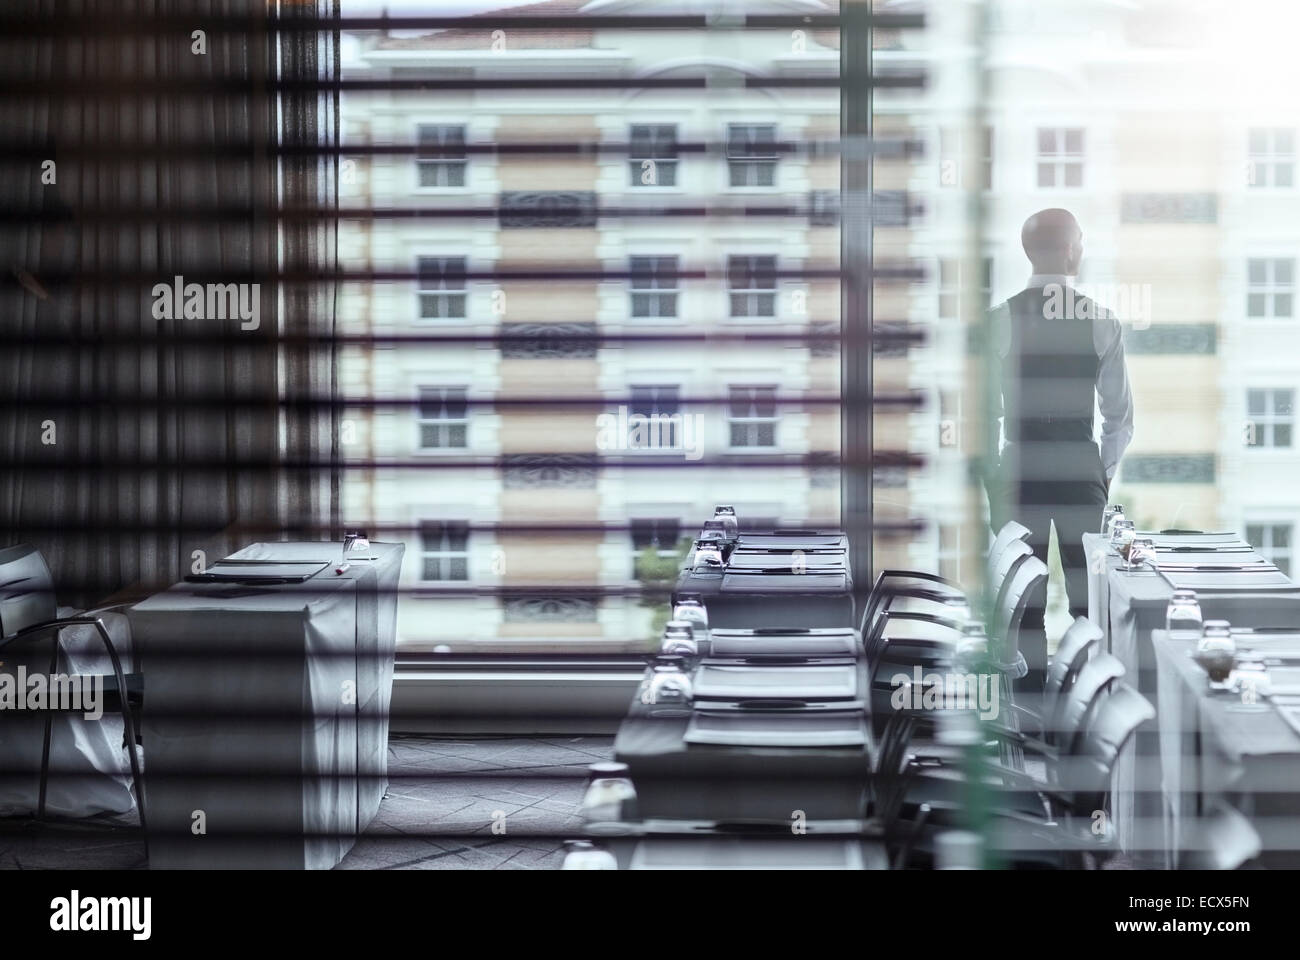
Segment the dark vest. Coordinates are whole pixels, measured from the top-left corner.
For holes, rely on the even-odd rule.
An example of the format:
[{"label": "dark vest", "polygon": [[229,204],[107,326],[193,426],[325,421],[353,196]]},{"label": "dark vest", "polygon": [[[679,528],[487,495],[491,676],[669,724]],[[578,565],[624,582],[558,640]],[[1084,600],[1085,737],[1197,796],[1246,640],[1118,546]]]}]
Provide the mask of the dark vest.
[{"label": "dark vest", "polygon": [[1095,442],[1093,417],[1099,362],[1093,339],[1092,311],[1099,309],[1091,300],[1065,287],[1056,296],[1049,296],[1047,289],[1030,288],[1007,300],[1010,313],[1010,349],[1002,363],[1005,427],[1007,442]]}]

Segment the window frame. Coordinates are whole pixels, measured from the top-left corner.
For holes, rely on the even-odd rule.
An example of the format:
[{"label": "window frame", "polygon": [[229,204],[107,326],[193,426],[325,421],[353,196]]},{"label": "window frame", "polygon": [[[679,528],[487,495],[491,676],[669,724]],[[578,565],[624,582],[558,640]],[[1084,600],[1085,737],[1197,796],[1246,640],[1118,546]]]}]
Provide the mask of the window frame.
[{"label": "window frame", "polygon": [[[416,255],[416,311],[415,322],[419,324],[464,323],[469,322],[469,258],[463,255],[427,254]],[[426,287],[425,261],[440,261],[444,266],[439,270],[440,282],[445,284],[447,276],[458,277],[455,272],[449,274],[445,265],[458,260],[462,266],[462,271],[459,275],[461,285],[457,287],[442,286]],[[424,313],[425,296],[436,297],[441,301],[452,303],[459,297],[460,307],[459,315],[451,313],[427,317]]]},{"label": "window frame", "polygon": [[[468,398],[470,387],[466,385],[421,384],[416,387],[416,416],[417,438],[416,449],[420,454],[431,455],[462,453],[470,449],[470,430],[471,420],[468,407]],[[441,391],[443,395],[439,405],[445,410],[449,405],[448,392],[457,391],[461,394],[460,403],[464,409],[464,416],[459,418],[451,417],[425,417],[424,411],[427,401],[425,397],[426,391]],[[426,426],[442,427],[447,433],[456,426],[463,427],[463,443],[459,445],[444,444],[439,446],[429,446],[424,443],[424,430]]]},{"label": "window frame", "polygon": [[[628,383],[628,397],[629,434],[625,439],[626,451],[634,455],[659,454],[680,455],[683,451],[684,438],[683,429],[683,419],[685,414],[681,397],[682,387],[680,383],[641,383]],[[643,447],[632,447],[630,418],[638,414],[645,416],[678,417],[677,422],[671,426],[671,442],[666,445]],[[638,408],[637,391],[654,391],[649,401],[651,413],[642,413]],[[660,396],[660,392],[671,392],[674,410],[672,414],[664,414],[657,409],[665,398]]]},{"label": "window frame", "polygon": [[[1255,426],[1255,439],[1259,442],[1246,444],[1247,451],[1275,451],[1288,452],[1296,449],[1295,429],[1296,425],[1296,390],[1291,387],[1261,387],[1246,388],[1245,407],[1247,421]],[[1264,399],[1264,411],[1258,415],[1251,412],[1251,394],[1261,394]],[[1290,394],[1290,412],[1285,414],[1277,412],[1277,402],[1278,394]],[[1276,429],[1280,426],[1290,427],[1287,443],[1283,445],[1272,442],[1276,435]],[[1264,442],[1266,437],[1271,442]]]},{"label": "window frame", "polygon": [[[684,535],[685,525],[681,517],[645,516],[634,516],[629,518],[629,540],[633,557],[637,556],[644,548],[655,547],[656,556],[664,557],[675,556],[677,552],[677,547]],[[651,524],[652,537],[651,542],[638,546],[637,541],[637,526]],[[660,526],[670,526],[676,532],[667,547],[658,535]]]},{"label": "window frame", "polygon": [[[675,254],[646,254],[638,253],[629,255],[628,260],[629,277],[628,286],[628,318],[630,322],[681,321],[681,258]],[[638,271],[635,264],[639,261],[654,261],[657,267],[645,275],[654,283],[660,276],[658,265],[665,261],[670,261],[672,265],[670,277],[674,285],[670,287],[651,286],[638,288]],[[673,312],[669,314],[655,312],[641,315],[636,314],[636,296],[646,296],[656,305],[661,304],[663,297],[671,297]]]},{"label": "window frame", "polygon": [[[774,450],[779,449],[779,428],[781,420],[778,385],[769,383],[728,384],[727,427],[727,448],[733,451]],[[768,416],[749,415],[737,416],[735,412],[736,404],[736,396],[739,391],[755,391],[771,390],[772,415]],[[739,425],[757,430],[768,423],[772,427],[772,444],[755,443],[735,443],[735,427]],[[749,407],[757,408],[761,402],[757,397],[752,396],[746,401]]]},{"label": "window frame", "polygon": [[[938,162],[938,170],[935,180],[939,189],[971,189],[966,173],[965,163],[966,155],[962,126],[944,125],[938,128],[936,157]],[[992,191],[994,185],[995,131],[991,124],[983,124],[980,128],[981,133],[979,155],[976,160],[979,174],[978,181],[978,191],[986,193]],[[954,183],[944,183],[944,169],[948,163],[957,163],[957,175]],[[945,150],[945,141],[950,146]]]},{"label": "window frame", "polygon": [[[730,190],[751,191],[774,191],[780,187],[780,152],[777,148],[780,138],[780,125],[776,121],[760,123],[734,121],[728,122],[725,130],[726,188]],[[736,149],[735,131],[742,130],[756,131],[762,129],[771,129],[772,152],[768,154],[755,153],[753,145],[760,139],[747,137],[742,152]],[[751,170],[768,169],[771,174],[771,183],[736,183],[736,170],[741,167]]]},{"label": "window frame", "polygon": [[[1275,256],[1264,255],[1246,257],[1244,316],[1249,321],[1294,321],[1296,317],[1296,258],[1292,256]],[[1277,266],[1280,262],[1289,264],[1290,282],[1282,285],[1276,280]],[[1252,267],[1256,262],[1265,266],[1265,279],[1258,283],[1251,279]],[[1251,299],[1257,297],[1264,297],[1265,313],[1251,313]],[[1277,299],[1280,295],[1289,298],[1289,311],[1283,315],[1276,312]]]},{"label": "window frame", "polygon": [[[432,194],[465,192],[470,189],[469,185],[471,170],[469,149],[469,123],[464,120],[420,120],[415,123],[414,140],[416,149],[413,164],[413,192]],[[439,130],[460,130],[460,146],[461,155],[449,157],[423,156],[427,147],[445,153],[445,146],[442,142],[430,143],[424,139],[424,130],[435,128]],[[448,170],[459,167],[461,183],[457,184],[425,184],[422,179],[424,170],[430,167],[441,170]]]},{"label": "window frame", "polygon": [[[472,536],[469,522],[460,520],[426,520],[419,520],[417,532],[419,537],[420,553],[419,580],[421,585],[448,584],[459,584],[472,582]],[[447,564],[459,558],[464,560],[465,576],[460,578],[451,576],[434,578],[427,577],[429,559],[437,559]],[[441,539],[449,544],[447,549],[429,550],[426,529],[435,525],[442,528]],[[453,527],[463,531],[464,545],[462,550],[451,549],[452,542],[449,533]]]},{"label": "window frame", "polygon": [[[961,302],[963,291],[963,271],[964,259],[959,256],[941,256],[936,258],[935,288],[935,319],[942,321],[956,321],[960,319]],[[993,304],[995,258],[991,255],[983,255],[981,259],[981,280],[980,293],[984,296],[983,310],[987,311]],[[944,313],[943,306],[945,298],[950,298],[954,301],[956,313]],[[944,276],[945,267],[951,267],[956,276],[955,283],[945,283]]]},{"label": "window frame", "polygon": [[[1242,525],[1244,539],[1263,556],[1279,568],[1286,576],[1290,576],[1294,567],[1296,523],[1292,520],[1265,518],[1261,519],[1247,518]],[[1273,546],[1274,533],[1279,529],[1286,529],[1288,541],[1284,549]],[[1257,542],[1251,535],[1251,527],[1258,527],[1262,534]],[[1278,563],[1279,552],[1285,563]]]},{"label": "window frame", "polygon": [[[680,124],[650,121],[628,123],[628,144],[629,154],[627,162],[629,188],[636,190],[680,190],[681,159],[680,142]],[[652,135],[649,139],[651,156],[640,156],[635,152],[637,143],[635,132],[638,128],[671,130],[671,156],[653,156],[660,148],[657,138]],[[666,166],[672,171],[672,183],[664,183],[662,178],[657,177],[657,182],[652,184],[642,183],[643,167],[646,161],[654,161],[656,172]]]},{"label": "window frame", "polygon": [[[1246,154],[1249,173],[1247,188],[1251,190],[1294,190],[1296,186],[1296,163],[1297,159],[1296,144],[1297,128],[1281,126],[1251,126],[1246,129]],[[1264,134],[1268,141],[1267,148],[1257,153],[1251,142],[1257,132]],[[1284,165],[1289,171],[1290,183],[1283,185],[1276,184],[1276,170]],[[1288,133],[1291,143],[1289,151],[1280,151],[1276,148],[1279,133]],[[1262,169],[1272,174],[1262,179],[1268,182],[1262,182],[1259,173]]]},{"label": "window frame", "polygon": [[[1043,191],[1060,190],[1084,190],[1087,185],[1086,171],[1087,157],[1087,129],[1082,125],[1035,126],[1033,175],[1034,173],[1034,189]],[[1080,145],[1078,152],[1070,152],[1065,148],[1069,133],[1075,131],[1079,133]],[[1042,137],[1045,132],[1052,132],[1054,144],[1052,151],[1043,152]],[[1075,185],[1064,182],[1067,169],[1078,168],[1079,182]],[[1044,167],[1051,167],[1054,182],[1043,185],[1041,175]]]},{"label": "window frame", "polygon": [[[727,256],[725,273],[728,300],[727,317],[734,321],[749,321],[770,322],[780,320],[779,301],[779,258],[777,254],[757,253],[732,253]],[[752,284],[754,277],[761,277],[761,272],[753,268],[753,261],[770,260],[772,265],[771,274],[771,287],[758,286],[736,287],[732,280],[737,275],[736,263],[743,260],[751,263],[744,269]],[[762,300],[756,299],[769,295],[772,299],[771,313],[752,312],[736,313],[735,307],[737,295],[745,297],[747,309],[751,301],[761,307]]]}]

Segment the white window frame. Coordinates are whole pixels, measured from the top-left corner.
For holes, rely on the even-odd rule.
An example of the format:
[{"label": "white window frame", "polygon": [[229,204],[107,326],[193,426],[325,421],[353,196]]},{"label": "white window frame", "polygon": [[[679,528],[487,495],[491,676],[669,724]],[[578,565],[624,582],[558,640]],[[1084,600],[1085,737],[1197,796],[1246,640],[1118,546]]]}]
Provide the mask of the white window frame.
[{"label": "white window frame", "polygon": [[[1296,524],[1293,520],[1249,517],[1243,524],[1243,536],[1258,552],[1289,576],[1294,569]],[[1273,542],[1277,528],[1284,528],[1288,531],[1287,536],[1288,544],[1284,547],[1275,546]],[[1259,527],[1262,535],[1257,538],[1251,538],[1250,527]],[[1278,563],[1280,558],[1284,563]]]},{"label": "white window frame", "polygon": [[[778,448],[781,416],[778,400],[778,386],[770,383],[756,384],[728,384],[727,419],[727,448],[734,450],[773,450]],[[749,415],[736,416],[737,394],[742,391],[751,392],[745,401],[747,407],[756,408],[761,402],[756,395],[758,391],[771,391],[772,412],[771,416]],[[772,425],[772,441],[769,445],[757,442],[758,433],[764,425]],[[755,438],[753,442],[735,443],[735,430],[738,426],[746,429],[746,434]]]},{"label": "white window frame", "polygon": [[[754,253],[728,255],[726,263],[726,277],[728,301],[728,316],[733,319],[741,319],[769,321],[778,319],[779,306],[778,297],[778,282],[779,259],[775,254]],[[754,269],[754,261],[771,260],[771,286],[754,286],[738,287],[733,284],[733,277],[737,272],[733,266],[739,261],[749,261],[747,270],[751,284],[761,272]],[[765,298],[770,296],[772,305],[770,313],[764,313],[760,310]],[[744,297],[744,312],[736,312],[736,297]]]},{"label": "white window frame", "polygon": [[[456,121],[423,121],[416,124],[415,135],[417,150],[415,157],[415,190],[423,192],[458,192],[468,189],[470,172],[468,145],[469,132],[467,123]],[[424,139],[426,130],[448,131],[459,130],[461,138],[461,156],[442,157],[438,156],[424,156],[423,152],[426,147],[432,148],[436,151],[445,145],[441,137],[437,141],[429,142]],[[451,171],[459,169],[460,184],[444,183],[424,184],[423,175],[426,169],[440,170],[440,179],[452,179]]]},{"label": "white window frame", "polygon": [[[1086,130],[1083,126],[1069,125],[1065,126],[1036,126],[1034,143],[1035,157],[1033,172],[1035,188],[1041,190],[1077,190],[1086,187],[1085,169],[1087,144]],[[1068,151],[1066,145],[1068,135],[1073,132],[1079,133],[1080,146],[1078,151]],[[1066,184],[1066,171],[1077,167],[1080,181],[1076,184]],[[1043,151],[1042,138],[1045,133],[1052,133],[1053,145],[1049,151]],[[1052,183],[1046,184],[1041,183],[1041,173],[1045,167],[1052,171]]]},{"label": "white window frame", "polygon": [[[1295,449],[1296,404],[1296,390],[1290,387],[1261,387],[1247,387],[1245,400],[1247,421],[1254,425],[1254,438],[1257,442],[1247,445],[1248,450],[1273,450],[1290,451]],[[1264,401],[1262,413],[1256,414],[1251,411],[1250,398],[1253,393],[1261,393]],[[1290,413],[1282,413],[1278,411],[1277,397],[1279,393],[1290,394]],[[1289,427],[1288,443],[1281,445],[1275,442],[1276,430],[1279,426]]]},{"label": "white window frame", "polygon": [[[946,189],[967,188],[966,165],[966,153],[964,149],[964,129],[959,126],[943,126],[938,129],[938,167],[936,181],[939,187]],[[978,190],[988,192],[993,188],[994,166],[994,128],[990,125],[982,125],[980,129],[980,140],[976,166],[978,173]],[[955,165],[956,175],[949,183],[946,172],[950,165]]]},{"label": "white window frame", "polygon": [[[470,419],[468,409],[468,386],[456,385],[424,385],[417,387],[416,411],[417,429],[417,448],[420,453],[433,454],[448,452],[462,452],[470,447]],[[445,413],[452,399],[448,395],[453,393],[460,393],[459,401],[465,409],[464,417],[429,417],[425,415],[426,404],[437,403]],[[440,445],[426,445],[424,441],[425,428],[430,426],[439,428],[441,437],[448,438],[455,427],[463,428],[463,443],[456,445],[445,442]],[[441,394],[440,399],[426,399],[426,395],[435,391]]]},{"label": "white window frame", "polygon": [[[747,121],[728,123],[726,128],[727,188],[733,190],[775,190],[779,185],[780,154],[775,145],[779,142],[779,125],[775,122],[756,123]],[[751,136],[754,131],[771,129],[771,139],[773,146],[771,153],[762,153],[754,145],[760,138]],[[741,169],[753,172],[754,176],[746,172],[743,183],[736,183],[736,172]],[[762,180],[761,170],[769,170],[771,183],[749,182],[753,180]],[[736,140],[737,131],[748,130],[751,134]]]},{"label": "white window frame", "polygon": [[[1245,315],[1248,320],[1295,320],[1296,302],[1296,261],[1294,257],[1280,256],[1252,256],[1246,260],[1246,292]],[[1277,266],[1281,262],[1289,265],[1290,281],[1285,283],[1277,281]],[[1264,278],[1261,282],[1252,279],[1252,267],[1259,262],[1264,267]],[[1263,297],[1264,313],[1252,313],[1252,302],[1253,297]],[[1280,295],[1288,298],[1288,310],[1284,313],[1277,313],[1277,299]]]},{"label": "white window frame", "polygon": [[[468,320],[469,307],[468,298],[468,257],[440,254],[421,254],[416,257],[416,291],[417,299],[416,320],[421,323],[464,322]],[[425,261],[439,261],[442,265],[439,271],[440,278],[435,286],[427,286],[423,265]],[[447,286],[447,264],[457,262],[463,266],[459,286]],[[436,297],[435,301],[443,304],[444,313],[426,317],[424,310],[425,296]],[[451,312],[451,307],[458,299],[460,304],[459,316]]]},{"label": "white window frame", "polygon": [[[936,318],[940,320],[960,320],[961,299],[963,292],[963,275],[965,262],[963,257],[939,257],[936,263],[936,299],[935,304]],[[994,260],[993,256],[982,256],[981,261],[980,292],[983,297],[982,309],[987,310],[992,304]],[[951,313],[945,312],[945,300],[950,300],[955,308]],[[944,279],[946,271],[949,278]]]},{"label": "white window frame", "polygon": [[[679,320],[681,299],[680,274],[680,257],[670,254],[634,254],[629,257],[629,287],[628,316],[631,321],[654,320]],[[665,261],[670,262],[672,286],[660,286],[661,268]],[[651,308],[649,313],[636,314],[636,298],[639,296],[647,297]],[[654,269],[638,277],[636,266],[637,261],[654,261]],[[666,297],[672,305],[672,313],[659,312]],[[651,286],[638,286],[638,279],[649,279]]]},{"label": "white window frame", "polygon": [[[1296,128],[1290,127],[1255,126],[1247,129],[1248,187],[1252,189],[1268,188],[1288,190],[1296,187]],[[1285,134],[1290,140],[1290,150],[1278,148],[1279,134]],[[1280,169],[1286,169],[1289,183],[1277,184],[1277,174]],[[1260,135],[1267,141],[1262,149],[1257,149],[1253,142]]]},{"label": "white window frame", "polygon": [[[419,539],[420,555],[419,577],[422,583],[460,583],[469,582],[472,574],[471,557],[472,552],[470,527],[468,521],[452,520],[426,520],[419,521],[417,533]],[[432,578],[427,576],[427,561],[432,559],[447,564],[447,570],[450,574],[450,562],[459,559],[464,561],[465,577],[444,576]],[[438,548],[429,549],[426,539],[426,526],[437,525],[443,528]],[[464,548],[460,550],[452,549],[452,541],[448,532],[449,527],[464,528]]]},{"label": "white window frame", "polygon": [[[628,124],[629,159],[628,164],[630,188],[642,190],[675,190],[681,187],[680,174],[679,124],[647,121]],[[653,132],[647,139],[650,144],[650,156],[641,156],[636,152],[637,142],[635,131],[639,128],[645,128]],[[663,149],[658,136],[652,131],[671,130],[671,155],[654,156]],[[655,183],[644,183],[645,162],[652,162],[655,173]],[[665,183],[661,173],[664,169],[671,170],[672,183]]]},{"label": "white window frame", "polygon": [[[962,523],[958,522],[935,523],[935,568],[939,575],[955,582],[960,582],[962,554],[961,546],[962,534]],[[944,537],[946,532],[951,532],[953,542],[945,549]]]},{"label": "white window frame", "polygon": [[680,517],[651,516],[634,516],[629,519],[629,540],[634,556],[639,554],[644,547],[637,546],[636,539],[635,526],[639,524],[652,524],[652,536],[658,532],[659,526],[671,524],[676,526],[677,535],[673,539],[672,543],[665,547],[662,541],[656,551],[657,555],[663,557],[677,555],[677,546],[685,533],[685,525]]},{"label": "white window frame", "polygon": [[[649,391],[649,413],[641,414],[647,416],[678,417],[677,422],[671,425],[667,444],[663,443],[662,426],[658,427],[660,446],[632,447],[633,427],[629,421],[627,441],[627,450],[634,454],[681,453],[684,440],[682,418],[684,414],[681,398],[681,385],[677,383],[658,383],[639,382],[628,384],[629,398],[628,410],[629,418],[639,413],[637,393]],[[672,411],[668,413],[659,410],[671,398]],[[651,441],[657,439],[653,431],[648,435]]]}]

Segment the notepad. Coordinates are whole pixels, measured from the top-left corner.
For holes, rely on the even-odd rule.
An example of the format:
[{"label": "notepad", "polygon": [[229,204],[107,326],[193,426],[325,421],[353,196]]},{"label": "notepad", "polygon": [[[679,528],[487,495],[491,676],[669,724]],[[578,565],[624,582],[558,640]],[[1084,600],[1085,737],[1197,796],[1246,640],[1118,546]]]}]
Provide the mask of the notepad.
[{"label": "notepad", "polygon": [[816,713],[791,714],[787,712],[721,713],[698,710],[693,713],[683,740],[689,744],[765,747],[862,747],[868,742],[862,711],[827,711]]},{"label": "notepad", "polygon": [[186,582],[226,582],[249,583],[261,582],[280,583],[295,583],[307,581],[329,565],[324,561],[221,560],[211,566],[204,573],[186,576]]}]

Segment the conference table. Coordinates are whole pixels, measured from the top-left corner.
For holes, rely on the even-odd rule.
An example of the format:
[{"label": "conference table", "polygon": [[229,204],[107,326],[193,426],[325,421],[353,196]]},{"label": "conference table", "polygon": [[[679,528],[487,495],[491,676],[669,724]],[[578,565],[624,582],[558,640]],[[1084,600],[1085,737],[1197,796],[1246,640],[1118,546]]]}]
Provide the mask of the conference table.
[{"label": "conference table", "polygon": [[[807,820],[847,820],[861,816],[874,747],[867,708],[867,671],[861,657],[827,664],[790,662],[769,665],[705,660],[692,669],[693,703],[646,702],[642,696],[634,697],[614,742],[614,759],[628,765],[636,790],[640,817],[714,821],[755,820],[789,822],[801,812]],[[644,674],[643,687],[653,679],[653,666]]]},{"label": "conference table", "polygon": [[[397,591],[404,544],[372,543],[340,569],[342,547],[338,543],[272,542],[249,545],[221,563],[259,572],[268,579],[180,582],[129,610],[133,646],[145,684],[143,732],[151,868],[328,868],[340,861],[375,814],[387,786],[386,758],[395,644]],[[275,580],[276,569],[320,568],[300,582]]]},{"label": "conference table", "polygon": [[1300,587],[1232,533],[1166,532],[1138,534],[1155,541],[1157,561],[1131,570],[1100,534],[1084,534],[1083,544],[1089,563],[1089,616],[1104,632],[1103,648],[1118,658],[1127,670],[1125,680],[1156,705],[1158,718],[1143,726],[1122,753],[1116,765],[1112,787],[1112,821],[1118,843],[1141,865],[1156,865],[1164,859],[1164,808],[1158,727],[1160,706],[1153,632],[1165,629],[1168,602],[1177,587],[1196,590],[1204,619],[1224,619],[1238,627],[1272,627],[1300,625]]},{"label": "conference table", "polygon": [[1157,629],[1152,640],[1158,667],[1160,751],[1164,807],[1165,865],[1177,869],[1186,851],[1217,841],[1197,829],[1217,803],[1226,803],[1246,816],[1259,836],[1265,866],[1300,867],[1300,705],[1300,633],[1232,631],[1239,655],[1258,654],[1267,665],[1268,683],[1214,685],[1192,656],[1197,641],[1172,637]]}]

